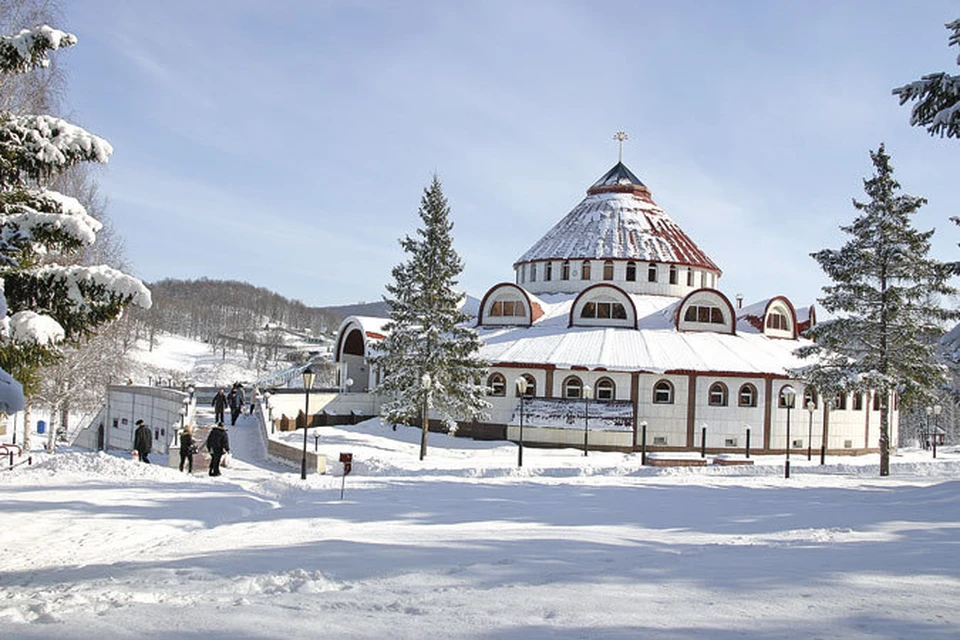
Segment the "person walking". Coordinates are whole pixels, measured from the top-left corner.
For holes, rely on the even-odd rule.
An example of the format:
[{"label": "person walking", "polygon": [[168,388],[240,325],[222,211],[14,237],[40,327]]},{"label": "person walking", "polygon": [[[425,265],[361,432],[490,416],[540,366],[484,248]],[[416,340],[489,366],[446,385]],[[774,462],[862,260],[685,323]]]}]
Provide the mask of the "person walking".
[{"label": "person walking", "polygon": [[242,413],[245,403],[244,391],[242,386],[239,382],[235,383],[228,397],[231,410],[231,426],[235,425],[238,418]]},{"label": "person walking", "polygon": [[220,468],[220,464],[223,454],[230,451],[228,434],[224,425],[222,422],[218,422],[211,430],[206,440],[205,445],[211,455],[209,471],[209,476],[217,476],[221,475]]},{"label": "person walking", "polygon": [[216,423],[220,423],[224,422],[225,409],[228,403],[227,397],[223,388],[220,388],[211,403],[215,410],[215,415],[214,419]]},{"label": "person walking", "polygon": [[184,428],[180,435],[180,459],[179,470],[183,472],[185,461],[188,465],[188,473],[192,473],[193,461],[193,455],[195,452],[195,446],[193,440],[193,433],[192,426],[188,424]]},{"label": "person walking", "polygon": [[137,428],[134,435],[134,449],[137,451],[139,460],[143,463],[149,463],[148,455],[152,450],[153,435],[150,429],[141,418],[135,422]]}]

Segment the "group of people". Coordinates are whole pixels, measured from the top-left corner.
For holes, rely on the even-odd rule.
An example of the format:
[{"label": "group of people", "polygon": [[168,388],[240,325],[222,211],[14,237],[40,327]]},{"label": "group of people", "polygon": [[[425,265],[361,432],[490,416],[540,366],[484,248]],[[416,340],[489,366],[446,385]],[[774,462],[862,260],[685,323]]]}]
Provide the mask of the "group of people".
[{"label": "group of people", "polygon": [[[245,398],[245,391],[241,382],[235,382],[228,394],[224,389],[219,389],[211,404],[214,408],[215,414],[215,422],[220,424],[225,422],[225,410],[229,406],[231,414],[231,426],[235,425],[238,418],[243,412],[244,407],[246,403]],[[251,413],[254,407],[251,403]]]},{"label": "group of people", "polygon": [[[224,455],[230,452],[229,436],[222,421],[218,421],[210,431],[205,441],[204,445],[210,454],[210,465],[208,471],[209,476],[221,476],[220,468]],[[153,433],[142,419],[136,421],[137,428],[134,434],[134,449],[140,462],[150,464],[149,455],[152,451]],[[180,459],[179,470],[183,472],[185,464],[190,474],[193,470],[193,456],[198,450],[198,443],[194,441],[194,433],[191,425],[186,425],[180,433]]]}]

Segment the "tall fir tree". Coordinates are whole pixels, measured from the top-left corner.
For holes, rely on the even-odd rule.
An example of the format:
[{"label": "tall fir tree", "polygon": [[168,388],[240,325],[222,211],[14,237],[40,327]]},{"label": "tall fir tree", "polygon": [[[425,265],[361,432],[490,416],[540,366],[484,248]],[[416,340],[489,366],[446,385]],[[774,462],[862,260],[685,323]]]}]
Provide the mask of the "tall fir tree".
[{"label": "tall fir tree", "polygon": [[[107,265],[76,265],[75,256],[94,243],[102,226],[77,199],[48,188],[54,177],[83,162],[106,162],[113,150],[108,142],[66,121],[49,115],[28,115],[0,110],[0,282],[6,303],[5,315],[0,321],[0,366],[20,382],[27,397],[37,392],[40,368],[58,361],[63,344],[78,345],[118,317],[130,303],[147,308],[151,305],[150,292],[139,280]],[[0,77],[28,72],[48,65],[48,52],[76,44],[76,36],[45,25],[21,30],[17,35],[0,37]]]},{"label": "tall fir tree", "polygon": [[[956,138],[960,138],[960,75],[950,75],[945,72],[938,72],[922,76],[921,79],[892,90],[893,94],[899,97],[899,104],[903,106],[906,102],[917,101],[912,109],[910,125],[926,127],[929,134]],[[948,42],[951,46],[955,45],[960,46],[960,19],[945,24],[946,28],[952,32]],[[960,55],[956,62],[960,65]]]},{"label": "tall fir tree", "polygon": [[840,250],[826,249],[811,254],[834,284],[824,287],[825,296],[818,301],[836,317],[816,325],[809,335],[816,343],[799,351],[802,356],[816,356],[816,362],[802,373],[803,378],[826,395],[835,391],[870,390],[880,394],[880,476],[889,475],[891,393],[897,395],[902,409],[919,403],[944,380],[945,368],[936,362],[935,343],[947,321],[957,318],[957,312],[941,307],[939,298],[956,292],[947,282],[951,274],[950,266],[929,257],[931,231],[921,232],[911,226],[911,216],[927,202],[924,198],[901,194],[899,184],[894,178],[890,159],[882,143],[877,151],[870,154],[876,172],[872,178],[863,180],[868,202],[852,201],[860,214],[851,224],[840,228],[851,237]]},{"label": "tall fir tree", "polygon": [[449,426],[455,426],[456,420],[477,419],[487,407],[482,379],[487,365],[478,356],[480,343],[476,332],[466,324],[470,317],[459,309],[462,295],[455,290],[462,268],[462,261],[453,247],[452,224],[449,219],[450,209],[436,174],[430,186],[425,188],[419,209],[422,227],[418,228],[415,237],[406,236],[399,244],[410,258],[392,270],[394,282],[386,286],[389,295],[384,297],[390,311],[390,320],[384,327],[386,334],[371,362],[383,372],[384,378],[377,391],[387,397],[381,408],[381,417],[391,423],[408,425],[418,419],[421,424],[420,460],[426,456],[428,426],[432,415],[437,415]]}]

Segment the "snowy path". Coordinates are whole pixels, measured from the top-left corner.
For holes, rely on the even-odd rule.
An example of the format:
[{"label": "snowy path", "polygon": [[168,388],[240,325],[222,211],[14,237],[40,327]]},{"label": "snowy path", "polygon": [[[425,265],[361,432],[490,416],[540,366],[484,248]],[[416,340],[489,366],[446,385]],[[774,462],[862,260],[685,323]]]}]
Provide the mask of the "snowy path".
[{"label": "snowy path", "polygon": [[784,482],[779,466],[668,472],[639,467],[632,456],[596,453],[586,460],[574,452],[530,450],[523,472],[514,469],[516,447],[433,438],[427,461],[417,461],[416,431],[393,431],[375,424],[324,430],[320,446],[332,459],[339,450],[352,450],[358,462],[347,482],[346,500],[339,500],[340,477],[315,475],[302,482],[298,470],[265,461],[253,419],[243,418],[229,430],[237,462],[218,479],[102,454],[58,454],[28,468],[0,474],[0,549],[0,636],[22,638],[280,638],[639,638],[956,638],[960,617],[960,480],[960,451],[943,451],[941,460],[896,461],[895,476],[883,480],[845,460],[823,469],[798,465],[793,479]]}]

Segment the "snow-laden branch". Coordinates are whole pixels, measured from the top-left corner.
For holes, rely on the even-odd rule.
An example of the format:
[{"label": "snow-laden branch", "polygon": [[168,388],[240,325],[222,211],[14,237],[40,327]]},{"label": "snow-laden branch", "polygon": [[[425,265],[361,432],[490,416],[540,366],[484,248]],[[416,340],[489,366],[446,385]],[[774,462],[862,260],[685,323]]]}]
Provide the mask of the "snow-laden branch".
[{"label": "snow-laden branch", "polygon": [[20,115],[4,112],[0,117],[0,148],[3,152],[2,164],[4,184],[8,186],[18,173],[25,173],[34,178],[47,175],[52,171],[86,161],[106,163],[114,150],[106,140],[88,132],[83,128],[56,117],[45,115]]},{"label": "snow-laden branch", "polygon": [[24,310],[16,313],[0,321],[0,333],[2,337],[12,342],[26,344],[35,344],[43,346],[55,345],[63,340],[65,336],[65,329],[51,316],[40,314],[30,310]]},{"label": "snow-laden branch", "polygon": [[85,208],[77,199],[49,190],[42,189],[26,191],[20,194],[16,201],[5,205],[0,215],[0,225],[5,233],[28,239],[39,229],[58,232],[65,235],[79,245],[88,246],[95,242],[97,233],[102,227],[102,223],[88,214]]},{"label": "snow-laden branch", "polygon": [[75,35],[51,27],[47,25],[42,25],[31,28],[21,30],[17,35],[0,37],[0,71],[8,73],[20,73],[35,68],[48,66],[49,60],[46,55],[48,51],[75,45],[78,41]]},{"label": "snow-laden branch", "polygon": [[152,305],[151,293],[148,288],[138,279],[106,265],[89,266],[75,265],[67,266],[52,264],[42,266],[36,270],[36,275],[41,278],[48,277],[63,281],[67,286],[67,297],[70,301],[79,306],[86,306],[86,299],[80,287],[81,284],[93,284],[101,286],[111,294],[130,299],[131,303],[148,310]]}]

